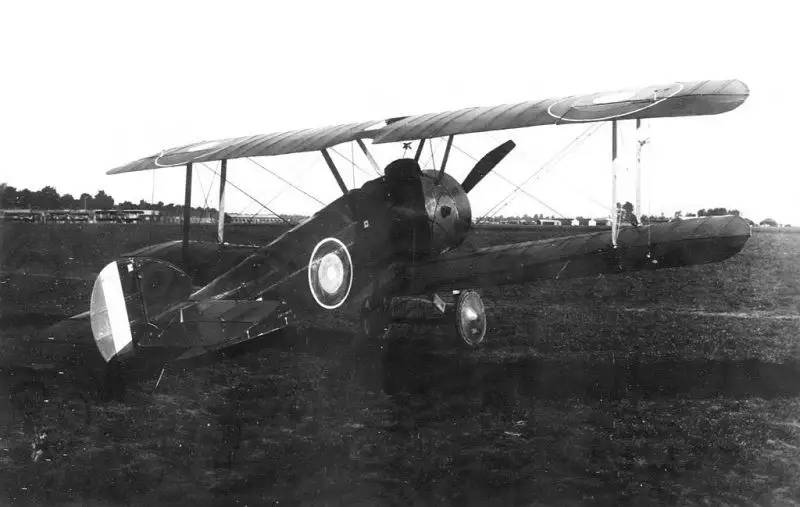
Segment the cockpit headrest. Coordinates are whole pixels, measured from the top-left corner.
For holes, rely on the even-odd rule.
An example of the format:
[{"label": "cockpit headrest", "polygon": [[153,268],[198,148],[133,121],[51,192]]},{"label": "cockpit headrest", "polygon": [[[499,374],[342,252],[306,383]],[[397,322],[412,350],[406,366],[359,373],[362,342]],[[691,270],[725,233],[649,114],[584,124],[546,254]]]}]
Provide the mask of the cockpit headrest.
[{"label": "cockpit headrest", "polygon": [[401,158],[389,163],[385,168],[384,173],[387,179],[392,180],[418,179],[421,175],[421,170],[419,164],[414,159],[408,158]]}]

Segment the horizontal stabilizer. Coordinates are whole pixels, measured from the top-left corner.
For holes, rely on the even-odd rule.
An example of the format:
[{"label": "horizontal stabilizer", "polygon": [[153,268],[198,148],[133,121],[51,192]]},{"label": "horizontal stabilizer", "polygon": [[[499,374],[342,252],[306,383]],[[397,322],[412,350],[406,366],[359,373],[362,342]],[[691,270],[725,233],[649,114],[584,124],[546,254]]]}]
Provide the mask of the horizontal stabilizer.
[{"label": "horizontal stabilizer", "polygon": [[105,361],[109,361],[116,356],[126,356],[145,349],[168,349],[186,355],[196,355],[199,350],[207,352],[235,345],[286,327],[291,314],[283,303],[276,301],[255,301],[221,300],[187,301],[193,289],[191,281],[184,271],[165,260],[142,257],[127,257],[107,265],[98,276],[93,289],[89,314],[92,330],[96,344]]},{"label": "horizontal stabilizer", "polygon": [[160,330],[142,337],[137,343],[138,347],[202,349],[206,352],[222,349],[266,335],[284,328],[289,324],[290,312],[280,301],[266,301],[209,300],[211,301],[193,302],[172,310],[155,324]]},{"label": "horizontal stabilizer", "polygon": [[455,252],[411,267],[404,277],[406,285],[403,291],[409,294],[420,294],[438,290],[493,286],[551,278],[556,279],[693,265],[722,261],[739,252],[750,236],[750,228],[746,221],[737,216],[723,216],[681,220],[638,227],[625,227],[620,229],[617,248],[612,247],[610,231],[606,231],[551,239],[488,247],[465,253]]},{"label": "horizontal stabilizer", "polygon": [[131,351],[135,340],[139,335],[149,331],[152,322],[168,307],[187,298],[192,289],[191,280],[183,271],[170,263],[160,260],[145,258],[124,258],[109,264],[103,268],[95,281],[91,297],[89,314],[92,332],[99,351],[105,360],[109,361],[118,354]]}]

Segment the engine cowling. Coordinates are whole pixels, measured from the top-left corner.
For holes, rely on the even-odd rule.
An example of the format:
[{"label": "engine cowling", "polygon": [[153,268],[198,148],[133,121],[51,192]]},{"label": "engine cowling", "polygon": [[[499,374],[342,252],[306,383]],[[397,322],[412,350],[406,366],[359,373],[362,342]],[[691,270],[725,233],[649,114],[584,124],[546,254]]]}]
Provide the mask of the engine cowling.
[{"label": "engine cowling", "polygon": [[435,254],[442,253],[457,247],[463,242],[471,226],[471,207],[467,196],[459,183],[447,173],[443,174],[440,180],[438,171],[428,170],[422,172],[422,184],[425,197],[425,206],[431,229],[430,251]]},{"label": "engine cowling", "polygon": [[471,226],[471,210],[469,201],[465,192],[459,183],[449,175],[432,170],[421,171],[417,162],[412,159],[399,159],[388,165],[385,171],[385,177],[389,198],[392,229],[390,240],[397,253],[413,258],[421,258],[442,253],[457,247],[462,243]]}]

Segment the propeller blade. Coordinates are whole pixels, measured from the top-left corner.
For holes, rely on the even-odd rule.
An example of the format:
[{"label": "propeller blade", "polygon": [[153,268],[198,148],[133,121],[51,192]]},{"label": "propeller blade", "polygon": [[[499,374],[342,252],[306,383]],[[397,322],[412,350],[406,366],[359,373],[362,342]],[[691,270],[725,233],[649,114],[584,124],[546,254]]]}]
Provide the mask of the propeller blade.
[{"label": "propeller blade", "polygon": [[509,152],[515,148],[515,144],[511,139],[495,148],[482,157],[476,164],[464,180],[461,185],[464,191],[468,193],[473,188],[501,161],[507,156]]}]

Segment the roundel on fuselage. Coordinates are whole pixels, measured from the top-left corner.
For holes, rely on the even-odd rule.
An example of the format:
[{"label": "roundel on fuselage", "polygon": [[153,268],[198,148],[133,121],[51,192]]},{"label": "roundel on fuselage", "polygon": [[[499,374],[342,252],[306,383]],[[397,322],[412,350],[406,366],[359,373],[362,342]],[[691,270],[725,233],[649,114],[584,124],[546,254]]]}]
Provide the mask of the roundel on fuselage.
[{"label": "roundel on fuselage", "polygon": [[353,282],[353,266],[350,254],[345,244],[337,238],[329,237],[320,241],[315,247],[309,260],[308,273],[309,288],[316,302],[322,307],[328,309],[333,309],[342,305],[348,297]]}]

